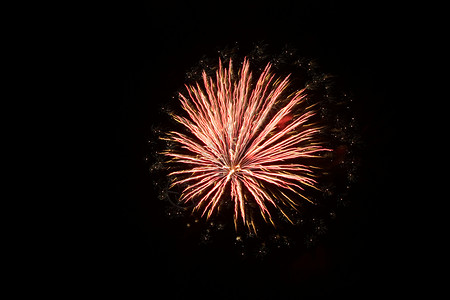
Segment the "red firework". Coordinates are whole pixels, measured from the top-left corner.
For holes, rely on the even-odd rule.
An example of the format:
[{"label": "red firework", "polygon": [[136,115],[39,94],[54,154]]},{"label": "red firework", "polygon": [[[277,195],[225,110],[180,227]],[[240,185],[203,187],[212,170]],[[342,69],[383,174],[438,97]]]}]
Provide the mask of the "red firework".
[{"label": "red firework", "polygon": [[188,96],[178,95],[186,116],[174,115],[172,117],[187,129],[185,133],[171,131],[166,138],[178,146],[175,150],[168,150],[163,153],[180,168],[169,174],[173,180],[172,186],[183,186],[183,191],[179,199],[180,203],[192,202],[196,210],[202,210],[202,216],[206,214],[208,219],[221,203],[230,199],[234,202],[234,219],[236,227],[239,219],[250,229],[256,231],[251,212],[255,206],[266,222],[274,223],[268,207],[272,206],[281,212],[291,222],[283,207],[288,206],[297,209],[300,198],[292,196],[295,194],[310,202],[306,194],[306,187],[317,188],[316,173],[318,166],[311,163],[325,151],[332,151],[323,146],[318,139],[318,134],[321,128],[310,119],[316,114],[312,106],[305,106],[306,92],[302,89],[286,95],[286,90],[290,83],[289,76],[283,79],[276,79],[269,62],[253,86],[248,60],[244,59],[243,64],[237,75],[233,74],[233,69],[231,59],[228,69],[223,67],[220,60],[215,79],[208,77],[203,70],[203,82],[192,86],[186,85]]}]

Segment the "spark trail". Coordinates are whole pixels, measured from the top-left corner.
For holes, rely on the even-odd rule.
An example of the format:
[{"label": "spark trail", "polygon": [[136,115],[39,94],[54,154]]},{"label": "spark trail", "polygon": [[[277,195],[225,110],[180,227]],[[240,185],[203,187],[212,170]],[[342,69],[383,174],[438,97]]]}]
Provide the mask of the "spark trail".
[{"label": "spark trail", "polygon": [[234,205],[234,217],[235,227],[240,219],[250,230],[255,231],[255,226],[252,215],[255,207],[266,222],[274,224],[271,212],[273,208],[280,210],[287,220],[292,222],[283,209],[287,206],[297,209],[300,198],[312,202],[307,195],[307,188],[317,188],[316,174],[318,166],[311,163],[329,149],[325,148],[318,138],[321,127],[311,120],[315,114],[314,105],[308,107],[304,102],[307,95],[303,88],[287,95],[286,91],[290,84],[289,76],[283,79],[275,78],[269,62],[254,84],[248,59],[244,59],[242,67],[237,74],[233,74],[233,67],[231,59],[227,69],[220,60],[215,79],[208,76],[204,70],[202,75],[203,81],[192,85],[186,85],[187,95],[178,94],[185,116],[172,114],[174,119],[185,127],[184,132],[170,131],[165,138],[178,146],[173,150],[168,150],[163,153],[179,168],[169,174],[173,181],[172,187],[177,185],[184,188],[179,200],[181,204],[190,202],[208,218],[226,201],[232,201]]}]

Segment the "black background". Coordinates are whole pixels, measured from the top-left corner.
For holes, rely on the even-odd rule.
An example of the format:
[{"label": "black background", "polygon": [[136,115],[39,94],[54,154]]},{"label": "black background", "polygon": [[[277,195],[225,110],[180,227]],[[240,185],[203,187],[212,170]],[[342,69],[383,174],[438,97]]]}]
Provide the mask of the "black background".
[{"label": "black background", "polygon": [[[114,53],[111,63],[119,82],[116,87],[119,99],[108,104],[113,107],[108,130],[114,133],[114,178],[110,183],[114,196],[106,205],[110,213],[101,228],[101,250],[97,254],[102,264],[100,277],[107,291],[139,292],[149,296],[161,293],[168,298],[186,298],[197,295],[219,299],[288,297],[293,300],[306,295],[353,295],[362,296],[383,294],[397,285],[396,280],[402,272],[400,244],[396,213],[398,190],[394,184],[399,168],[396,158],[398,140],[396,115],[405,100],[392,96],[393,86],[400,67],[397,63],[402,37],[407,28],[402,25],[400,11],[381,2],[296,1],[291,3],[263,2],[252,4],[218,2],[200,6],[187,3],[164,3],[119,7],[104,27],[112,33]],[[165,204],[157,199],[145,159],[149,154],[148,142],[151,126],[165,118],[159,108],[184,84],[185,74],[204,55],[211,56],[218,50],[238,42],[241,48],[249,48],[258,40],[280,48],[289,43],[303,54],[317,59],[324,70],[339,76],[354,94],[355,115],[359,120],[364,147],[361,156],[362,161],[359,179],[349,196],[351,205],[339,211],[326,237],[314,247],[270,251],[265,258],[240,258],[233,250],[233,246],[201,245],[197,241],[183,235],[180,224],[165,217]]]}]

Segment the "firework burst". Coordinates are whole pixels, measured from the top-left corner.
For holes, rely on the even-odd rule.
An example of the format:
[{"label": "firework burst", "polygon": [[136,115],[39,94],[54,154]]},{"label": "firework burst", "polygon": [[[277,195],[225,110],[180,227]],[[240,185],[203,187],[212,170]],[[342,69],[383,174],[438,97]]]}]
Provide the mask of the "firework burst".
[{"label": "firework burst", "polygon": [[169,175],[172,180],[172,187],[179,186],[182,191],[179,199],[179,203],[192,203],[195,211],[199,211],[209,219],[225,203],[233,203],[235,227],[241,221],[252,231],[256,231],[254,221],[255,211],[267,222],[275,225],[272,215],[274,210],[278,210],[289,221],[293,223],[286,212],[286,208],[298,209],[300,201],[314,202],[308,197],[308,189],[317,189],[317,178],[319,167],[316,159],[331,149],[325,148],[319,137],[321,128],[313,119],[316,113],[313,105],[306,105],[307,94],[304,89],[292,91],[289,76],[283,79],[275,76],[271,71],[271,63],[267,65],[254,83],[248,59],[244,59],[242,66],[235,75],[231,59],[228,68],[224,67],[220,59],[215,78],[210,77],[203,71],[202,81],[192,85],[186,85],[187,95],[178,94],[184,114],[172,114],[173,118],[185,127],[183,132],[172,131],[164,138],[172,143],[175,147],[164,152],[174,170]]}]

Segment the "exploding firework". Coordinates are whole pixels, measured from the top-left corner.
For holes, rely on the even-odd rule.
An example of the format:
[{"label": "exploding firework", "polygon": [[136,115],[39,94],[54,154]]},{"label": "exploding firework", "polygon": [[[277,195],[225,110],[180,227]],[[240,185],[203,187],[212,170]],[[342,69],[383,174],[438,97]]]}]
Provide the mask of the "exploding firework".
[{"label": "exploding firework", "polygon": [[316,105],[307,102],[308,94],[306,90],[291,88],[289,75],[281,79],[272,72],[272,66],[269,62],[254,82],[248,59],[244,59],[242,66],[235,74],[231,58],[227,69],[220,60],[214,78],[203,71],[202,80],[194,85],[186,85],[187,95],[178,94],[183,113],[171,115],[185,129],[169,132],[164,138],[174,146],[164,152],[172,169],[169,175],[172,181],[171,188],[178,188],[182,191],[178,200],[180,204],[192,203],[193,211],[198,211],[208,219],[215,214],[219,213],[225,204],[234,207],[234,220],[235,228],[240,221],[251,231],[256,232],[255,217],[260,215],[265,222],[275,225],[273,214],[278,211],[289,223],[294,223],[287,211],[298,210],[302,201],[316,204],[308,195],[310,190],[318,189],[318,180],[320,180],[320,162],[326,153],[331,151],[320,138],[322,127],[319,122],[314,121],[317,114]]}]

